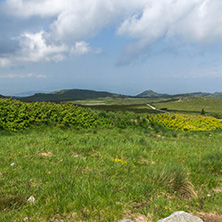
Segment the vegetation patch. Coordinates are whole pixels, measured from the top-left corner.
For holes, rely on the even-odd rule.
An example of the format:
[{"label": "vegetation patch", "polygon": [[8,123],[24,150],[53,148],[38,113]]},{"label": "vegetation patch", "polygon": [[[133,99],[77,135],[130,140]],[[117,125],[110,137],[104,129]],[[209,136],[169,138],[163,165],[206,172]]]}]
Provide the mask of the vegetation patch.
[{"label": "vegetation patch", "polygon": [[67,103],[63,104],[59,104],[48,102],[43,102],[27,103],[12,99],[0,99],[0,130],[19,131],[26,129],[29,127],[44,126],[57,126],[61,128],[66,128],[71,127],[76,129],[87,128],[105,127],[108,128],[116,127],[121,128],[125,128],[128,126],[148,126],[148,122],[146,121],[145,116],[137,115],[135,113],[125,112],[118,112],[116,113],[112,112],[98,111],[80,107]]},{"label": "vegetation patch", "polygon": [[[148,132],[142,128],[126,128],[98,129],[95,134],[93,129],[81,129],[77,130],[72,128],[62,129],[55,127],[46,127],[40,129],[34,129],[23,132],[5,134],[0,132],[0,204],[1,208],[0,221],[22,221],[26,218],[31,221],[53,221],[58,220],[69,221],[118,221],[129,215],[132,219],[139,215],[144,215],[152,221],[165,217],[178,210],[195,213],[200,212],[214,212],[221,216],[221,202],[222,198],[220,164],[220,155],[215,156],[217,152],[221,150],[222,137],[221,132],[205,133],[178,132],[176,137],[170,135],[166,136],[164,132]],[[28,198],[32,196],[36,199],[34,204],[27,203]]]},{"label": "vegetation patch", "polygon": [[219,120],[213,117],[206,117],[199,115],[199,116],[180,114],[168,114],[163,114],[153,115],[149,115],[148,114],[147,119],[152,122],[157,123],[165,127],[172,129],[184,131],[209,131],[213,130],[222,129],[222,122]]},{"label": "vegetation patch", "polygon": [[[72,104],[59,104],[42,102],[26,103],[11,99],[0,99],[0,221],[116,221],[126,218],[149,218],[152,222],[167,216],[176,211],[181,210],[195,214],[199,212],[222,214],[221,204],[222,196],[221,160],[222,156],[221,149],[222,138],[220,130],[209,132],[207,130],[221,129],[221,122],[214,118],[208,117],[173,114],[164,114],[153,116],[147,116],[126,111],[116,112],[108,112],[79,107]],[[31,205],[28,200],[31,196],[36,201]]]}]

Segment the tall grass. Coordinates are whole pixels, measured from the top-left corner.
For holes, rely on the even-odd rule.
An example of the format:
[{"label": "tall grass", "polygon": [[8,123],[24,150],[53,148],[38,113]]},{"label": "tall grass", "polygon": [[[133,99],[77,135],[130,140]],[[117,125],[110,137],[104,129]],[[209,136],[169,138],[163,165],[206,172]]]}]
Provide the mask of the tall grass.
[{"label": "tall grass", "polygon": [[[214,156],[210,161],[216,170],[208,170],[208,162],[200,162],[208,158],[209,150],[214,154],[220,149],[222,140],[221,132],[211,133],[211,137],[205,133],[188,134],[178,133],[176,138],[171,135],[166,135],[162,132],[148,132],[141,128],[113,129],[85,129],[79,130],[54,128],[49,128],[32,130],[21,133],[0,133],[0,221],[54,221],[58,220],[69,221],[115,221],[127,217],[132,219],[139,214],[143,214],[155,221],[177,210],[183,210],[194,213],[201,211],[222,213],[221,208],[222,193],[213,191],[221,187],[221,175],[217,168],[218,159],[213,162]],[[30,196],[34,196],[36,201],[33,205],[26,202]]]}]

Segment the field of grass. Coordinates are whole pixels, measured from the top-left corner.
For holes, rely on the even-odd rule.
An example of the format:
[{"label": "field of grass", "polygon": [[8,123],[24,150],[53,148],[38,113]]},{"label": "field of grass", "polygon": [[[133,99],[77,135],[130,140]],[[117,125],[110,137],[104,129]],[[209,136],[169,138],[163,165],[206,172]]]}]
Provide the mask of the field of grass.
[{"label": "field of grass", "polygon": [[70,103],[78,105],[85,107],[89,107],[93,109],[99,110],[110,111],[128,111],[136,113],[155,113],[157,112],[151,109],[151,108],[147,106],[147,103],[155,103],[160,102],[167,101],[170,99],[162,98],[155,98],[151,99],[147,98],[112,98],[108,97],[106,98],[102,98],[94,100],[83,100],[71,101]]},{"label": "field of grass", "polygon": [[204,109],[206,115],[212,115],[218,118],[222,118],[222,99],[218,98],[210,97],[189,97],[181,98],[156,98],[151,99],[143,98],[104,98],[93,100],[81,100],[70,102],[72,103],[91,108],[99,110],[112,111],[129,111],[137,113],[157,113],[157,111],[151,109],[147,104],[151,104],[158,109],[164,109],[172,113],[177,113],[192,114],[197,115],[201,113],[202,109]]},{"label": "field of grass", "polygon": [[168,111],[173,112],[187,113],[200,114],[203,108],[206,114],[220,114],[222,117],[222,99],[218,98],[208,97],[188,97],[186,98],[177,98],[177,99],[154,103],[156,108],[161,109],[167,108]]},{"label": "field of grass", "polygon": [[[221,122],[215,118],[209,117],[175,114],[162,114],[157,116],[140,114],[144,113],[149,114],[147,103],[161,109],[163,105],[173,112],[177,111],[194,113],[198,110],[211,108],[211,113],[220,113],[220,101],[198,98],[191,98],[174,101],[173,100],[120,98],[115,99],[105,98],[100,100],[83,101],[85,106],[99,110],[86,109],[68,104],[40,103],[25,103],[11,99],[0,99],[0,221],[117,221],[124,218],[134,219],[139,215],[144,215],[148,221],[156,221],[161,218],[166,217],[175,211],[182,210],[195,214],[204,213],[211,213],[222,214],[222,139]],[[26,202],[32,195],[35,199],[34,203]],[[107,112],[103,110],[109,110],[122,112]],[[186,131],[204,131],[202,132],[181,132]],[[208,101],[209,107],[203,107]]]},{"label": "field of grass", "polygon": [[[117,221],[124,218],[134,218],[138,215],[145,215],[149,221],[156,221],[161,218],[168,216],[175,211],[182,210],[196,214],[200,212],[211,212],[222,214],[221,204],[222,200],[222,132],[210,132],[182,133],[159,128],[137,129],[130,128],[124,129],[83,129],[79,130],[69,129],[62,130],[56,127],[51,128],[47,127],[18,133],[0,132],[0,221]],[[31,195],[37,200],[32,204],[26,201]]]}]

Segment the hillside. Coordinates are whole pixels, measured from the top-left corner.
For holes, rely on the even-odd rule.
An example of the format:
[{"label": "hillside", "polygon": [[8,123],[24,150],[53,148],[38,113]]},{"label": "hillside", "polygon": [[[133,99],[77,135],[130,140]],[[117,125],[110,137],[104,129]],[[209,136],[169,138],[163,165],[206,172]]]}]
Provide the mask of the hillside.
[{"label": "hillside", "polygon": [[167,94],[160,94],[155,92],[151,90],[146,90],[148,91],[145,91],[141,93],[136,96],[138,98],[164,98],[168,97],[167,98],[171,96]]},{"label": "hillside", "polygon": [[176,94],[172,95],[166,94],[160,94],[155,92],[151,90],[147,90],[137,95],[136,98],[167,98],[184,97],[211,97],[222,98],[222,92],[209,93],[205,92],[196,92],[192,93]]},{"label": "hillside", "polygon": [[218,114],[222,115],[221,111],[222,109],[222,100],[221,98],[209,97],[187,97],[183,98],[179,98],[161,102],[153,103],[154,104],[152,105],[158,109],[166,109],[170,112],[192,113],[195,113],[200,114],[201,111],[203,108],[207,115],[208,114],[212,115],[213,114]]},{"label": "hillside", "polygon": [[0,98],[6,98],[6,97],[0,94]]},{"label": "hillside", "polygon": [[222,92],[216,92],[212,94],[213,97],[222,98]]},{"label": "hillside", "polygon": [[117,94],[101,91],[87,90],[75,89],[71,89],[69,90],[65,90],[55,91],[51,93],[36,93],[35,95],[26,97],[20,97],[19,100],[29,102],[46,101],[56,102],[71,101],[78,100],[95,99],[107,97],[118,98],[123,98],[128,96],[126,96]]},{"label": "hillside", "polygon": [[[112,93],[104,91],[87,90],[79,89],[67,89],[69,90],[64,90],[56,91],[49,93],[44,93],[40,92],[33,94],[35,95],[30,95],[33,91],[31,92],[21,93],[16,96],[13,96],[13,98],[23,101],[28,102],[35,102],[44,101],[49,102],[47,101],[56,102],[60,102],[82,100],[82,101],[87,100],[94,100],[106,98],[117,99],[115,98],[121,99],[125,98],[144,99],[159,99],[163,98],[168,99],[175,99],[189,97],[209,97],[222,98],[222,92],[209,93],[205,92],[196,92],[192,93],[176,94],[172,95],[168,94],[163,94],[155,92],[151,90],[147,90],[135,96],[128,96],[115,93]],[[6,96],[0,95],[0,98],[6,98]]]}]

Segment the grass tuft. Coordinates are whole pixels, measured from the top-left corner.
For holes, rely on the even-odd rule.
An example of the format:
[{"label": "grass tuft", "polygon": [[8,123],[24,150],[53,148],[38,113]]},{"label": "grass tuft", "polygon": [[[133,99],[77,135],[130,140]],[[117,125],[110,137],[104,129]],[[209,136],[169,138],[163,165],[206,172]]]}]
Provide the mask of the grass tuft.
[{"label": "grass tuft", "polygon": [[26,203],[27,196],[25,195],[4,195],[0,196],[0,211],[2,211],[17,209]]},{"label": "grass tuft", "polygon": [[157,174],[156,178],[155,178],[158,183],[163,186],[169,190],[169,192],[176,193],[174,194],[178,193],[182,198],[189,199],[196,197],[197,197],[197,193],[195,192],[194,187],[190,180],[189,181],[188,176],[187,174],[181,166],[176,164],[174,165],[165,167],[159,174]]}]

